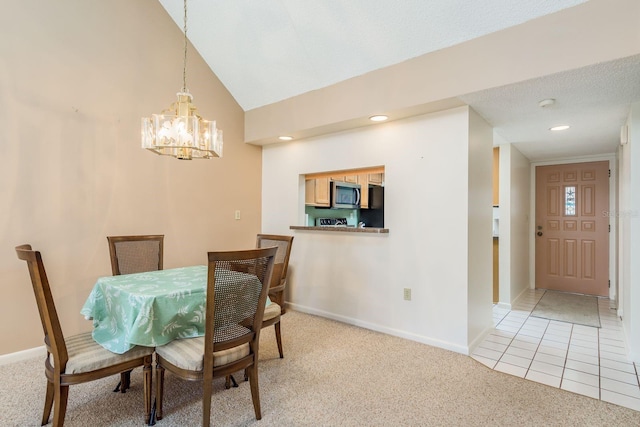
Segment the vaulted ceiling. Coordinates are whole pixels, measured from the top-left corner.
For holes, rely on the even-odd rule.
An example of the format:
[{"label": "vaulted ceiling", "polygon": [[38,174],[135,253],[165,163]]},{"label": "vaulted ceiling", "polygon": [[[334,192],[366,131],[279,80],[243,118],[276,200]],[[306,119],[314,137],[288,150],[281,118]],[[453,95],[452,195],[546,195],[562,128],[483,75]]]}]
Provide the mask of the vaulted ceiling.
[{"label": "vaulted ceiling", "polygon": [[[393,66],[542,18],[585,7],[587,2],[621,8],[633,3],[629,0],[550,0],[528,1],[490,0],[253,0],[188,0],[188,38],[214,72],[245,111],[256,111],[298,97]],[[640,49],[637,55],[622,54],[612,60],[503,85],[498,84],[475,92],[455,94],[460,103],[468,104],[489,122],[503,141],[514,143],[531,161],[614,152],[631,103],[640,101]],[[183,27],[184,9],[182,0],[159,0],[178,26]],[[548,128],[558,124],[569,124],[572,128],[562,133],[551,133]],[[564,24],[559,18],[547,28],[553,33]],[[539,106],[539,100],[554,98],[555,104],[543,108]],[[640,7],[628,10],[640,23]],[[634,34],[640,42],[640,24]]]}]

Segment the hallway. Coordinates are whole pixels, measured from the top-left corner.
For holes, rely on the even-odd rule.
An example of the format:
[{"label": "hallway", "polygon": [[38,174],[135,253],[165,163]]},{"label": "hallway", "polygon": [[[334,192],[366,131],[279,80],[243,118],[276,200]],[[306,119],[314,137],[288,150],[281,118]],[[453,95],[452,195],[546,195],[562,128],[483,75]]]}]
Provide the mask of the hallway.
[{"label": "hallway", "polygon": [[471,357],[492,369],[540,383],[640,411],[640,366],[628,360],[622,325],[608,299],[601,298],[598,303],[601,328],[592,327],[529,316],[545,290],[530,290],[518,299],[510,311],[494,305],[493,312],[495,328],[472,353]]}]

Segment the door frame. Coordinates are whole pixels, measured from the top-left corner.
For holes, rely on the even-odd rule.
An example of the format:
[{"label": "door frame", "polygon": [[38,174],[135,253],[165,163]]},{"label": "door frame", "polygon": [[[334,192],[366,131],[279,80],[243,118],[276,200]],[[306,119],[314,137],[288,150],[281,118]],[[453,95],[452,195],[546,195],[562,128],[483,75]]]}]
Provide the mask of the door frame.
[{"label": "door frame", "polygon": [[[582,163],[598,161],[608,161],[611,174],[609,182],[609,212],[615,212],[617,200],[617,179],[616,154],[605,155],[587,156],[546,161],[534,162],[530,162],[530,203],[529,226],[529,265],[530,281],[529,285],[531,289],[535,289],[535,220],[536,204],[536,166],[555,165],[573,163]],[[615,218],[610,217],[609,250],[609,279],[610,283],[609,294],[609,299],[615,301],[619,295],[618,291],[616,253],[617,255],[617,249],[615,236],[617,235],[616,224]],[[621,303],[618,302],[617,306],[621,308]]]}]

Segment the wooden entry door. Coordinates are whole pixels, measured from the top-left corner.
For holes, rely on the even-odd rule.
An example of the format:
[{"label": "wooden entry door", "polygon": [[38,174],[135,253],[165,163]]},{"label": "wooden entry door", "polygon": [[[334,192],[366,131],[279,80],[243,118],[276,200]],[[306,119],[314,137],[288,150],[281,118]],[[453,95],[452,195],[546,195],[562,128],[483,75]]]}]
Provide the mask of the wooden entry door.
[{"label": "wooden entry door", "polygon": [[607,214],[609,203],[609,170],[608,161],[542,166],[536,167],[535,278],[536,288],[557,290],[602,296],[609,296],[609,218]]}]

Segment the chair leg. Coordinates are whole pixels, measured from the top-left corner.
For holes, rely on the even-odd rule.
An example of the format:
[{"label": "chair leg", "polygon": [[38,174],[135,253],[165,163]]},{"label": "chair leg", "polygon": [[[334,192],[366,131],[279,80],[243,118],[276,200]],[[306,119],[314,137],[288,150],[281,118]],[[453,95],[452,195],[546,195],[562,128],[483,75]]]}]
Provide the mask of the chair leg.
[{"label": "chair leg", "polygon": [[164,379],[164,375],[165,369],[157,363],[156,365],[156,383],[157,381],[156,388],[156,416],[157,420],[161,420],[163,416],[162,407],[163,395]]},{"label": "chair leg", "polygon": [[212,379],[208,380],[206,374],[203,383],[203,414],[202,427],[210,427],[211,406],[212,386]]},{"label": "chair leg", "polygon": [[279,320],[278,322],[274,324],[276,340],[280,358],[283,358],[283,350],[281,336],[281,323]]},{"label": "chair leg", "polygon": [[233,376],[234,375],[227,375],[225,378],[225,388],[228,389],[233,385],[233,387],[238,387],[238,384]]},{"label": "chair leg", "polygon": [[128,388],[130,388],[130,376],[131,370],[123,372],[120,375],[120,381],[117,385],[115,389],[112,391],[117,392],[125,393]]},{"label": "chair leg", "polygon": [[261,412],[259,392],[259,388],[257,370],[257,365],[255,364],[248,368],[249,374],[250,387],[256,420],[261,420]]},{"label": "chair leg", "polygon": [[[144,384],[143,389],[145,405],[145,423],[150,426],[152,421],[151,416],[151,407],[152,379],[152,375],[151,356],[148,356],[148,359],[145,364],[143,368],[143,378]],[[126,374],[128,374],[132,371],[130,371]]]},{"label": "chair leg", "polygon": [[67,402],[68,398],[69,386],[54,385],[54,411],[53,426],[56,427],[63,426],[66,413]]},{"label": "chair leg", "polygon": [[130,378],[131,370],[124,372],[121,373],[121,384],[120,391],[121,393],[125,393],[128,388],[130,388]]},{"label": "chair leg", "polygon": [[48,423],[54,399],[54,384],[47,380],[47,387],[46,391],[45,402],[42,419],[41,424],[44,425]]}]

